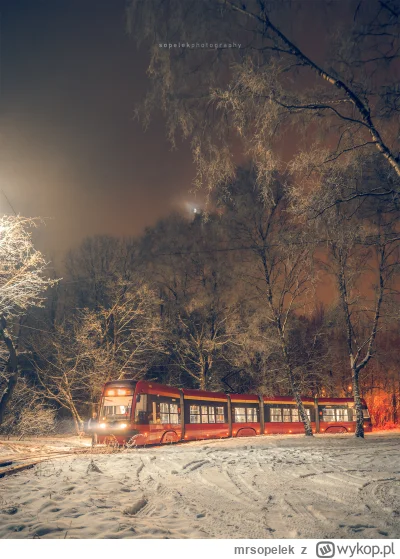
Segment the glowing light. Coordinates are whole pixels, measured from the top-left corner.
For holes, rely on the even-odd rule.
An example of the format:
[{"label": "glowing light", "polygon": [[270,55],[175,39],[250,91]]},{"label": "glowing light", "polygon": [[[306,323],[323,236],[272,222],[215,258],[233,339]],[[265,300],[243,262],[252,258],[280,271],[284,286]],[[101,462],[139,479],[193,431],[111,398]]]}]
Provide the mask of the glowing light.
[{"label": "glowing light", "polygon": [[117,392],[118,395],[125,395],[127,391],[124,389],[118,389]]},{"label": "glowing light", "polygon": [[106,424],[104,423],[102,423],[98,426],[101,428],[105,428],[106,426]]},{"label": "glowing light", "polygon": [[107,395],[111,396],[115,395],[115,390],[108,390],[107,393]]},{"label": "glowing light", "polygon": [[126,423],[122,423],[121,425],[120,423],[120,428],[123,429],[127,428],[127,424]]}]

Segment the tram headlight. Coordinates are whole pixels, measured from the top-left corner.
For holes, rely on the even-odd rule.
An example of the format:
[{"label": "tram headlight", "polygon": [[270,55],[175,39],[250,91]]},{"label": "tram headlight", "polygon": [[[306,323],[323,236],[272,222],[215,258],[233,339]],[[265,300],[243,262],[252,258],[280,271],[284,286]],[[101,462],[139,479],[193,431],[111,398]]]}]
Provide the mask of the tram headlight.
[{"label": "tram headlight", "polygon": [[120,428],[123,429],[127,428],[127,424],[126,423],[122,423],[121,425],[120,423]]},{"label": "tram headlight", "polygon": [[104,423],[100,423],[99,427],[104,429],[105,427],[106,429],[106,424]]}]

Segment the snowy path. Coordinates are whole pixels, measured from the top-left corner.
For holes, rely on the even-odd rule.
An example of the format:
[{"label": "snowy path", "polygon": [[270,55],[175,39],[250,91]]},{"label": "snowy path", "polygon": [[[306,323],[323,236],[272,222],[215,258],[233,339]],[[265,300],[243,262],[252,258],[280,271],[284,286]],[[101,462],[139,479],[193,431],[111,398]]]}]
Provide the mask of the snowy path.
[{"label": "snowy path", "polygon": [[[107,537],[114,538],[349,538],[400,538],[400,433],[370,434],[364,442],[349,436],[321,436],[308,440],[301,436],[265,437],[196,442],[170,446],[133,450],[111,455],[77,456],[40,464],[34,469],[0,480],[0,538],[26,537],[81,538]],[[90,466],[92,460],[100,472]]]}]

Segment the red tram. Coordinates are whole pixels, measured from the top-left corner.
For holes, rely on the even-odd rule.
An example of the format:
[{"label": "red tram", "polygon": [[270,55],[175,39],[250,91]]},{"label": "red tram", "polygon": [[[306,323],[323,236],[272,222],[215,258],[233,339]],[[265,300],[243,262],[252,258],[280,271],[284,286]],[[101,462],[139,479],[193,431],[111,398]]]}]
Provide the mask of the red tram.
[{"label": "red tram", "polygon": [[[303,424],[299,418],[297,406],[291,397],[263,397],[247,394],[229,394],[189,389],[180,389],[152,382],[123,380],[109,382],[104,385],[99,412],[99,421],[96,430],[100,444],[111,440],[120,444],[132,443],[139,445],[166,443],[190,440],[250,436],[262,434],[304,434]],[[304,397],[303,402],[314,433],[342,433],[355,431],[356,417],[353,398],[320,398],[316,399]],[[372,431],[372,425],[367,407],[363,399],[364,427],[366,431]]]}]

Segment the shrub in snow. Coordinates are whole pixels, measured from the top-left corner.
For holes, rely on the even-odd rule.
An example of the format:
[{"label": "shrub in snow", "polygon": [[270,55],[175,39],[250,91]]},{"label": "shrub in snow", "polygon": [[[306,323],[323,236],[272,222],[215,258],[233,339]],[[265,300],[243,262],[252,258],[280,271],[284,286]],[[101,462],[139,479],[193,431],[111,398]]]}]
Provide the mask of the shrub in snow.
[{"label": "shrub in snow", "polygon": [[[39,436],[53,433],[55,431],[56,423],[55,419],[56,411],[55,409],[37,402],[34,402],[31,406],[18,411],[16,414],[12,413],[7,414],[4,422],[1,428],[1,433],[8,435],[13,435],[22,438],[26,436]],[[11,409],[11,412],[16,411]]]},{"label": "shrub in snow", "polygon": [[55,411],[52,407],[47,407],[42,404],[37,404],[29,408],[22,410],[19,416],[19,420],[16,426],[15,434],[20,436],[21,438],[30,435],[45,435],[54,432],[55,428]]}]

